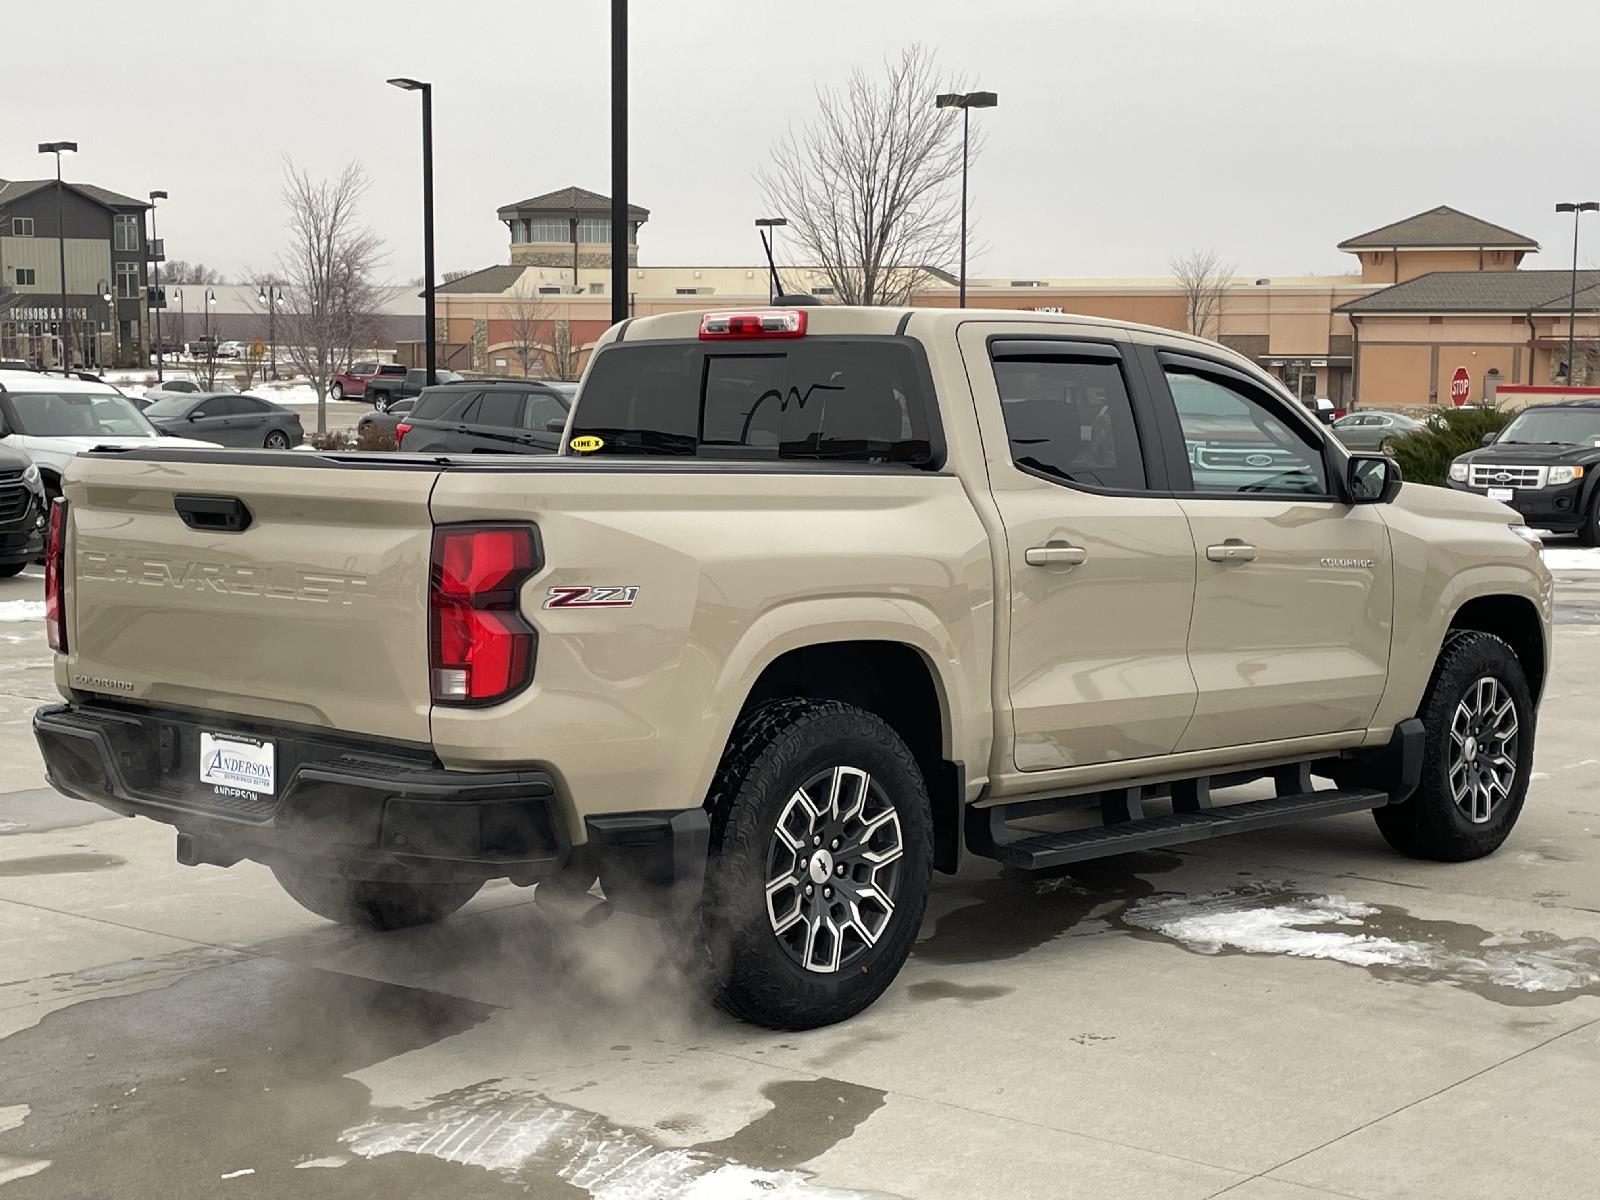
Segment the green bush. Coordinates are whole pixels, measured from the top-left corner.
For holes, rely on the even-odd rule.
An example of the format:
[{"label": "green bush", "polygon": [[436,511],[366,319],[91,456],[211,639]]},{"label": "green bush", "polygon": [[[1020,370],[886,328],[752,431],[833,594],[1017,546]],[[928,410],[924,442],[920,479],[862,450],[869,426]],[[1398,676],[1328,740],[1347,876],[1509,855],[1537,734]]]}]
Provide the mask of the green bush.
[{"label": "green bush", "polygon": [[1405,481],[1439,486],[1446,485],[1449,465],[1457,456],[1478,448],[1485,434],[1498,431],[1508,424],[1514,414],[1476,406],[1437,409],[1429,414],[1424,428],[1389,442],[1390,452],[1400,467]]}]

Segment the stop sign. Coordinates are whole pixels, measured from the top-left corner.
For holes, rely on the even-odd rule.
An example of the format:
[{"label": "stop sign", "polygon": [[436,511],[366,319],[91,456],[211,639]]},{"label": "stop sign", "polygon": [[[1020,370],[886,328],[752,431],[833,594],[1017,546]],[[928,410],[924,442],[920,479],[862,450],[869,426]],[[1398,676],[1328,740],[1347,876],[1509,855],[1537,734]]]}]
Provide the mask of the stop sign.
[{"label": "stop sign", "polygon": [[1456,406],[1462,406],[1467,402],[1470,391],[1470,377],[1467,368],[1463,366],[1455,370],[1451,379],[1450,392],[1452,403]]}]

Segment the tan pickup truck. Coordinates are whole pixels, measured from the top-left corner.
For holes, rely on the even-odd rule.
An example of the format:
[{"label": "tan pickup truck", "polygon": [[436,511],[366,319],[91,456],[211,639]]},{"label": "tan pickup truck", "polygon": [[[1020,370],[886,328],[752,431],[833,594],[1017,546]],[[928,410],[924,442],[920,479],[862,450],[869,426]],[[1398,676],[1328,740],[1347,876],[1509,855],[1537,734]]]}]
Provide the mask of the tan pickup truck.
[{"label": "tan pickup truck", "polygon": [[1534,537],[1505,506],[1437,487],[1402,486],[1389,459],[1348,455],[1276,382],[1226,348],[1167,331],[1057,314],[802,307],[662,316],[618,324],[593,356],[557,457],[118,450],[80,456],[52,513],[46,598],[62,703],[34,721],[52,783],[66,794],[175,826],[181,863],[264,862],[306,907],[335,920],[389,928],[443,919],[496,877],[581,897],[597,878],[609,904],[665,914],[693,912],[713,994],[728,1011],[773,1027],[806,1028],[856,1014],[889,986],[917,935],[933,871],[956,871],[964,852],[1030,870],[1335,814],[1372,809],[1381,835],[1406,855],[1465,861],[1505,840],[1525,799],[1549,644],[1551,585]]}]

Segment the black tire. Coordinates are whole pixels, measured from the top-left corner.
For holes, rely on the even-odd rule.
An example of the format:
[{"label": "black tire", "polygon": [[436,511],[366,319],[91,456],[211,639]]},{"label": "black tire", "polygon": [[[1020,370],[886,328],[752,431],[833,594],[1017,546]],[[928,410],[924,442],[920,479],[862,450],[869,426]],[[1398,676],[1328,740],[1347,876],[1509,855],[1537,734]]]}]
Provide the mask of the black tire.
[{"label": "black tire", "polygon": [[1600,545],[1600,488],[1597,488],[1583,523],[1577,532],[1581,544],[1589,547]]},{"label": "black tire", "polygon": [[21,573],[27,564],[23,562],[8,564],[0,564],[0,579],[13,577]]},{"label": "black tire", "polygon": [[[923,920],[932,868],[932,826],[926,785],[916,761],[897,733],[873,713],[839,702],[789,699],[768,703],[747,714],[734,729],[708,797],[711,829],[710,858],[698,924],[699,942],[709,962],[714,1003],[732,1016],[772,1029],[803,1030],[835,1023],[861,1012],[884,992],[906,961]],[[837,807],[814,818],[795,807],[802,786],[829,773],[862,798],[857,810],[877,816],[870,836],[861,821],[836,823]],[[769,907],[767,883],[775,874],[774,855],[792,854],[793,908],[775,898],[770,902],[800,916],[785,940]],[[778,823],[800,816],[799,844],[816,828],[840,837],[805,853],[779,841]],[[885,859],[896,834],[901,856],[879,865],[859,860],[863,850]],[[878,887],[890,896],[888,909],[870,897]],[[855,908],[846,908],[846,890],[860,887]],[[807,968],[823,956],[835,965]],[[815,888],[811,899],[802,898],[803,887]]]},{"label": "black tire", "polygon": [[[1419,715],[1425,726],[1425,750],[1421,781],[1415,793],[1403,803],[1373,810],[1380,832],[1394,849],[1411,857],[1444,862],[1470,861],[1492,853],[1509,837],[1523,806],[1532,768],[1535,726],[1535,706],[1522,666],[1509,645],[1497,636],[1477,631],[1459,631],[1449,635],[1437,661]],[[1452,730],[1460,705],[1472,706],[1472,694],[1481,680],[1492,679],[1512,705],[1516,724],[1516,745],[1506,757],[1515,766],[1504,794],[1483,804],[1485,819],[1476,821],[1458,804],[1452,786],[1452,769],[1461,767]],[[1475,760],[1478,739],[1468,736]],[[1479,803],[1469,790],[1468,802],[1475,810]]]},{"label": "black tire", "polygon": [[336,381],[330,385],[329,394],[331,399],[338,401],[343,399],[343,385]]},{"label": "black tire", "polygon": [[277,865],[271,869],[286,893],[308,911],[335,923],[381,931],[397,930],[435,923],[454,913],[476,895],[483,885],[479,882],[445,883],[374,882],[326,876]]},{"label": "black tire", "polygon": [[288,435],[283,431],[274,429],[268,432],[264,441],[264,447],[268,449],[285,450],[290,448],[290,441]]}]

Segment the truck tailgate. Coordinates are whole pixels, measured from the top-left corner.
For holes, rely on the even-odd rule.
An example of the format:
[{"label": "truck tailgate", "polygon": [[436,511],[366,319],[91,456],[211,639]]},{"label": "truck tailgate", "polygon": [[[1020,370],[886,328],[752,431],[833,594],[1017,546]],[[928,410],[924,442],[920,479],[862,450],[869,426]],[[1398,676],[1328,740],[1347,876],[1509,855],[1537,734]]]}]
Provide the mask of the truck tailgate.
[{"label": "truck tailgate", "polygon": [[[172,454],[157,461],[97,456],[68,475],[69,527],[67,585],[68,654],[58,662],[58,680],[74,690],[129,700],[337,730],[417,743],[429,741],[427,593],[432,526],[428,505],[437,473],[428,462],[407,470],[305,469],[310,464],[268,465],[256,454],[235,462],[208,453],[189,463]],[[206,526],[219,519],[194,510],[226,508],[236,500],[249,522],[239,533]]]}]

